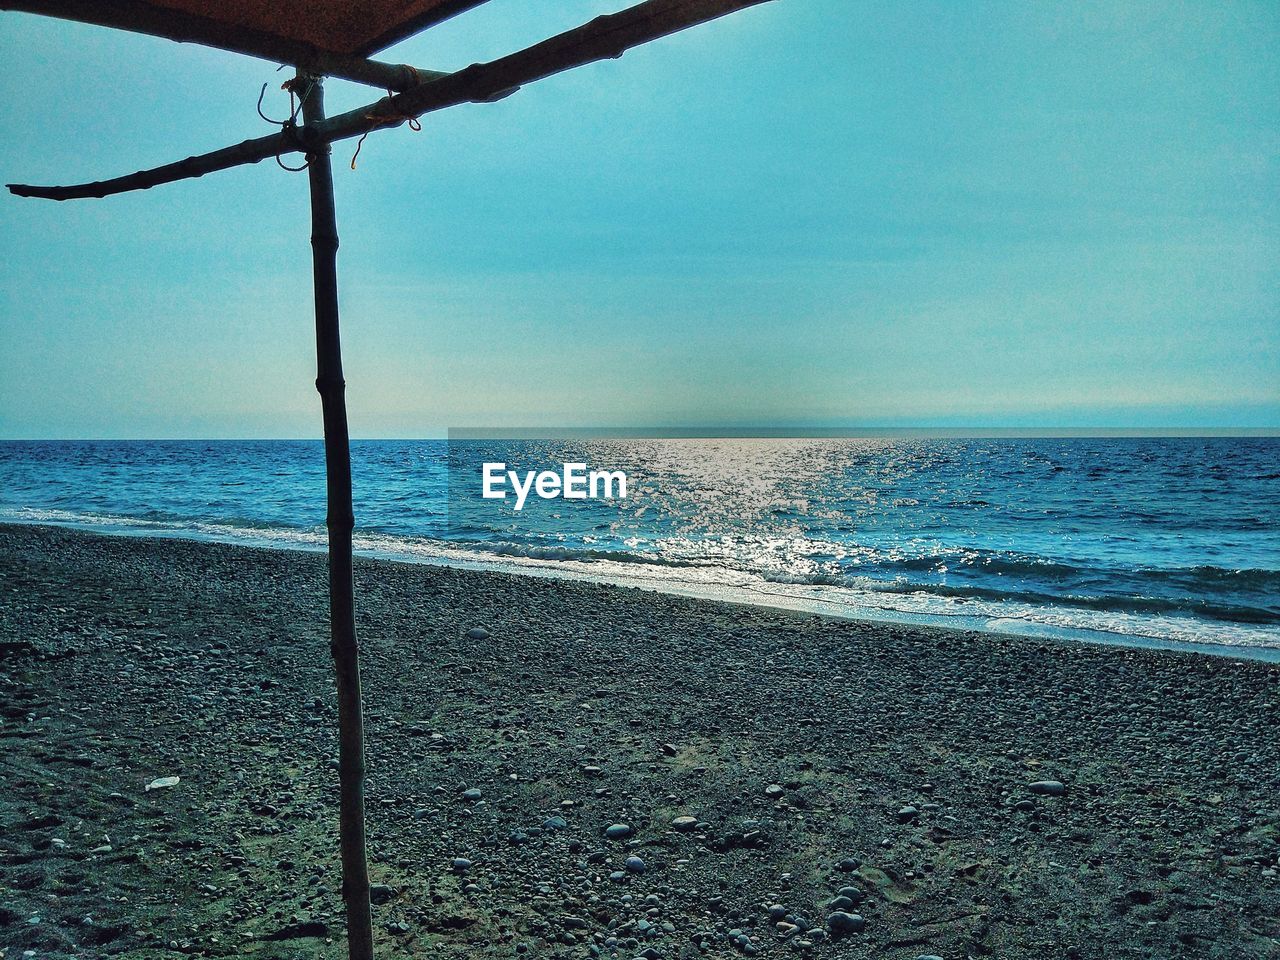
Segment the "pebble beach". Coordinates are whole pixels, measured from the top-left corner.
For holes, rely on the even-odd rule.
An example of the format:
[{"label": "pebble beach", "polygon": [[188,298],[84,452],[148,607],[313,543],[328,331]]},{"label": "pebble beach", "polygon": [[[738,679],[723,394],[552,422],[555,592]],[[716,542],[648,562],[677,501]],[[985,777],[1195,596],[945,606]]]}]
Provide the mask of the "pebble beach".
[{"label": "pebble beach", "polygon": [[[357,559],[356,581],[368,742],[368,826],[376,940],[382,957],[691,958],[695,957],[1006,958],[1280,958],[1280,668],[1266,662],[832,619],[587,583]],[[168,539],[107,537],[50,527],[0,526],[0,957],[344,957],[337,845],[336,715],[327,640],[324,556]]]}]

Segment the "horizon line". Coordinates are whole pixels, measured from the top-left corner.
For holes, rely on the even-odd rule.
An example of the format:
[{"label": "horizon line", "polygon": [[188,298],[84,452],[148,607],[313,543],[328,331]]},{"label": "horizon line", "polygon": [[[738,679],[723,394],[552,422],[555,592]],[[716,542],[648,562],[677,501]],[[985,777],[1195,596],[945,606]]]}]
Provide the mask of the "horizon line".
[{"label": "horizon line", "polygon": [[[418,436],[384,435],[351,437],[352,442],[404,442],[430,440],[634,439],[837,439],[912,438],[916,439],[1119,438],[1280,438],[1280,427],[1039,427],[761,427],[546,427],[455,427]],[[191,442],[217,443],[232,442],[321,442],[321,435],[295,436],[188,436],[42,437],[0,436],[0,443],[60,443]]]}]

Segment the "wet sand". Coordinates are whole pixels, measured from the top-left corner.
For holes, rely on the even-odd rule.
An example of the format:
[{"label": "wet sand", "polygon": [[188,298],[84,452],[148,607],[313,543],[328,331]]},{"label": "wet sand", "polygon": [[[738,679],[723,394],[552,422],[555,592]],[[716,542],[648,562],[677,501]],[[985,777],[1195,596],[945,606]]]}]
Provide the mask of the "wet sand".
[{"label": "wet sand", "polygon": [[[1280,668],[1268,663],[828,619],[598,585],[376,561],[356,561],[369,741],[369,821],[377,939],[384,957],[968,957],[1280,957]],[[335,719],[325,623],[324,557],[181,541],[106,537],[49,528],[0,526],[0,944],[6,957],[176,956],[335,957],[343,956],[336,841]],[[144,790],[156,778],[178,776],[178,785]]]}]

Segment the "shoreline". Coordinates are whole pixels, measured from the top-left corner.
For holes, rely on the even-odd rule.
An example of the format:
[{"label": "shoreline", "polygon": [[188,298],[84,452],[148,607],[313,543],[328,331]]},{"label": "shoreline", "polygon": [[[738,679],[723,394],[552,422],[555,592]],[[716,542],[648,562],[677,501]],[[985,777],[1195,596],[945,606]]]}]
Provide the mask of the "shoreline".
[{"label": "shoreline", "polygon": [[[760,580],[758,584],[698,582],[670,577],[662,580],[635,575],[627,571],[598,572],[588,562],[495,556],[460,557],[377,548],[360,548],[358,532],[355,555],[366,559],[549,579],[559,579],[634,588],[665,595],[680,596],[846,620],[1017,637],[1029,642],[1082,643],[1103,646],[1167,651],[1280,663],[1280,645],[1211,643],[1140,634],[1040,624],[1013,617],[994,618],[956,613],[917,613],[869,603],[854,603],[845,596],[827,597],[828,587],[792,585],[792,593],[785,592],[786,585]],[[73,522],[0,520],[0,531],[6,527],[49,527],[105,536],[210,543],[272,551],[315,553],[327,550],[324,542],[277,543],[248,531],[241,536],[201,535],[193,531],[121,526],[117,527]]]},{"label": "shoreline", "polygon": [[[1280,951],[1280,746],[1273,735],[1280,669],[1252,661],[825,618],[587,583],[356,559],[369,750],[368,815],[377,943],[387,955],[429,958],[727,957],[954,958],[1274,958]],[[11,892],[0,916],[0,945],[45,956],[340,958],[343,950],[335,832],[334,714],[324,615],[325,565],[320,555],[151,538],[108,537],[51,527],[0,527],[0,731],[12,790],[0,800],[0,885]],[[864,929],[828,935],[830,912],[857,913]],[[148,782],[173,775],[179,784],[147,792]],[[612,840],[604,828],[621,822],[632,833]]]}]

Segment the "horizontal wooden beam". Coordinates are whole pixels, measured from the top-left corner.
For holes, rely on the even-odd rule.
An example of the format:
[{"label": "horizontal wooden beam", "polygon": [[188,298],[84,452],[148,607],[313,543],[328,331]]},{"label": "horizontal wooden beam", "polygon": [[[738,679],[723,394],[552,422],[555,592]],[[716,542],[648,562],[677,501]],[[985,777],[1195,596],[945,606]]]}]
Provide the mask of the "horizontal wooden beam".
[{"label": "horizontal wooden beam", "polygon": [[311,45],[248,29],[180,11],[127,0],[0,0],[0,10],[26,12],[147,34],[179,42],[197,43],[297,67],[317,75],[330,76],[370,85],[389,91],[403,91],[448,74],[321,50]]},{"label": "horizontal wooden beam", "polygon": [[477,64],[311,126],[284,131],[152,169],[104,181],[68,186],[6,185],[17,196],[62,200],[95,198],[152,187],[287,154],[321,149],[325,144],[362,135],[381,127],[397,126],[410,119],[461,103],[491,101],[523,85],[587,63],[620,56],[634,46],[769,0],[647,0],[618,13],[608,15],[513,54],[485,64]]}]

